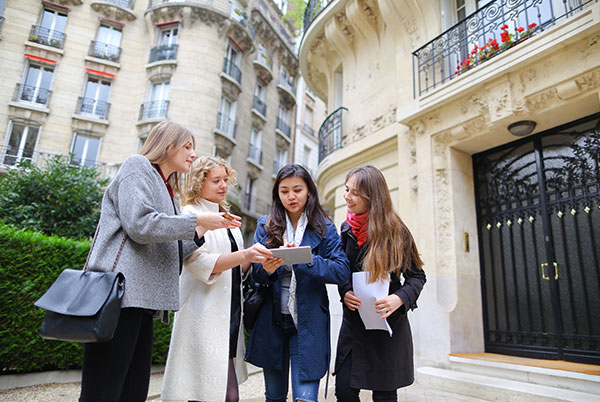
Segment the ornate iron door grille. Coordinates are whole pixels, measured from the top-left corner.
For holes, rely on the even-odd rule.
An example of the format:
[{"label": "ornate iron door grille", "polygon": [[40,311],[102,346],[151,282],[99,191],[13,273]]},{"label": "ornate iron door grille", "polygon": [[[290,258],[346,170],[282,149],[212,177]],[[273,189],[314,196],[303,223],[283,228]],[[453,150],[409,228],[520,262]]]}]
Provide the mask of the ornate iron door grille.
[{"label": "ornate iron door grille", "polygon": [[473,156],[481,269],[485,347],[487,352],[600,364],[600,239],[600,113],[561,127]]}]

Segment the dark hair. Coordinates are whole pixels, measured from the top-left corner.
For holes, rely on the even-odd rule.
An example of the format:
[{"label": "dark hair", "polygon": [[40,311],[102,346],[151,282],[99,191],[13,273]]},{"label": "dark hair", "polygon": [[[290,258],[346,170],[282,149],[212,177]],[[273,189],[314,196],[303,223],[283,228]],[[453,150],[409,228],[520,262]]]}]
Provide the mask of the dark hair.
[{"label": "dark hair", "polygon": [[280,169],[275,179],[272,189],[272,205],[270,213],[265,223],[266,233],[266,244],[272,247],[278,247],[283,245],[283,235],[286,229],[286,211],[279,197],[279,186],[282,180],[292,177],[299,177],[304,181],[308,189],[308,195],[306,204],[304,210],[307,216],[308,224],[311,228],[321,236],[324,234],[327,222],[329,219],[327,215],[320,204],[318,190],[308,171],[300,165],[296,164],[288,164]]},{"label": "dark hair", "polygon": [[357,189],[361,197],[368,201],[368,250],[363,262],[364,270],[370,273],[370,281],[386,278],[388,273],[394,271],[399,275],[414,266],[418,269],[422,269],[423,263],[411,233],[394,209],[386,180],[381,171],[371,165],[366,165],[354,168],[348,172],[345,182],[354,176]]}]

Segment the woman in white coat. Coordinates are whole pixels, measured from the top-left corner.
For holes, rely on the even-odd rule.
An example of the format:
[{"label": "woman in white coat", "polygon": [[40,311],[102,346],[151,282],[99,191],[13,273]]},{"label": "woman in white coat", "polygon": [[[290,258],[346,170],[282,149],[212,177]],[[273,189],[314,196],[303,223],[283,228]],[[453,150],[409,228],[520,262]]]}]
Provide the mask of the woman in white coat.
[{"label": "woman in white coat", "polygon": [[[238,384],[246,380],[247,372],[244,358],[244,337],[241,323],[242,303],[241,281],[252,262],[261,263],[272,257],[271,252],[259,243],[244,250],[241,230],[219,229],[205,233],[205,244],[186,258],[180,280],[180,310],[176,312],[162,390],[162,400],[235,401],[239,399]],[[200,157],[194,161],[183,192],[183,212],[188,213],[225,211],[227,186],[235,180],[235,173],[223,159],[215,157]]]}]

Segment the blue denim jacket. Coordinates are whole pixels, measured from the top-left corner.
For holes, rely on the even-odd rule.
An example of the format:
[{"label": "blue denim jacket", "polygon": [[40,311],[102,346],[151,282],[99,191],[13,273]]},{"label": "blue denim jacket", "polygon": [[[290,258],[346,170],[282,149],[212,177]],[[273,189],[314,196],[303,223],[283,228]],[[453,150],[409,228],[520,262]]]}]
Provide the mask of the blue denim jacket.
[{"label": "blue denim jacket", "polygon": [[[299,357],[299,375],[301,381],[313,381],[322,378],[325,374],[329,365],[330,355],[330,327],[329,302],[325,283],[340,284],[350,280],[349,262],[342,248],[340,237],[333,223],[328,220],[325,232],[322,237],[308,226],[305,232],[301,246],[311,246],[313,255],[313,262],[309,264],[298,264],[293,266],[297,282],[296,295],[298,319],[298,350],[302,351]],[[271,276],[263,269],[261,264],[252,264],[253,274],[258,282],[269,283],[269,290],[260,310],[256,323],[247,345],[246,360],[256,366],[277,369],[282,369],[283,342],[284,336],[281,324],[281,312],[280,299],[281,295],[280,274],[283,267],[279,267]],[[254,241],[265,245],[266,232],[265,227],[266,217],[262,216],[258,221]]]}]

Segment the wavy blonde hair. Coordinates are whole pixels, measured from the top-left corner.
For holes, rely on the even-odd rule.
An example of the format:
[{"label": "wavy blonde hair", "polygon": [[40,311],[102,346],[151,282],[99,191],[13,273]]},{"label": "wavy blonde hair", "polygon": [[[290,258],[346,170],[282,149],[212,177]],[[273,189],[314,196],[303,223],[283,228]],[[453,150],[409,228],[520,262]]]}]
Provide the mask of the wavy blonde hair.
[{"label": "wavy blonde hair", "polygon": [[[145,157],[153,164],[160,164],[171,157],[191,140],[195,149],[195,140],[191,131],[176,123],[165,120],[154,126],[150,132],[139,153]],[[179,184],[182,180],[182,174],[174,172],[167,178],[169,183],[177,193],[181,193]]]},{"label": "wavy blonde hair", "polygon": [[368,281],[372,282],[387,278],[387,274],[394,272],[399,276],[413,265],[417,269],[422,269],[423,263],[412,235],[408,228],[394,210],[387,183],[382,173],[375,166],[367,165],[354,168],[348,172],[345,183],[354,176],[359,195],[368,201],[368,250],[363,261],[364,270],[370,273]]},{"label": "wavy blonde hair", "polygon": [[[215,168],[220,166],[224,168],[227,175],[229,186],[237,186],[236,174],[235,170],[230,167],[224,159],[214,156],[201,156],[194,161],[189,174],[186,175],[185,186],[184,190],[182,193],[182,205],[195,204],[201,197],[201,193],[208,174]],[[230,205],[228,201],[224,200],[220,204],[220,211],[229,211]]]}]

